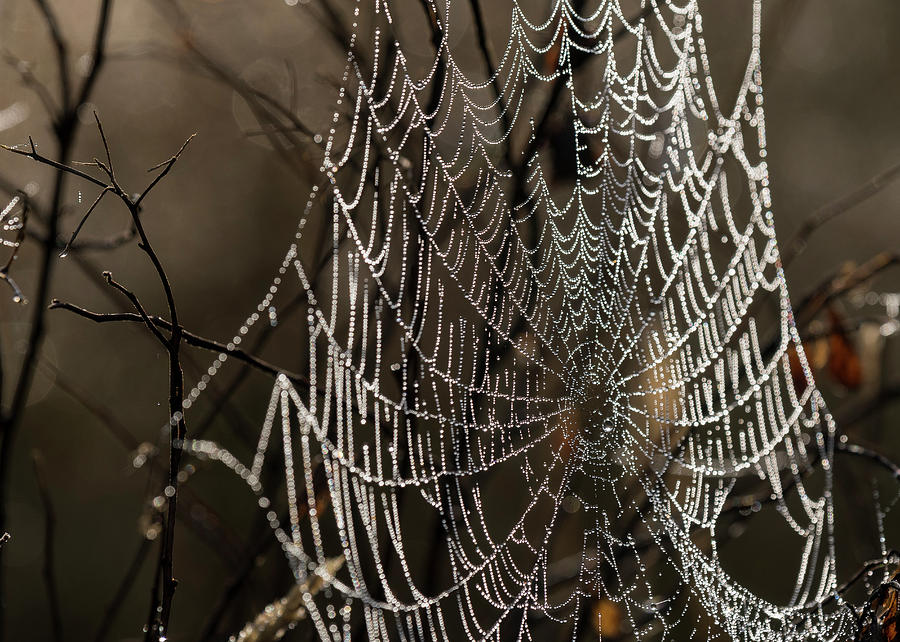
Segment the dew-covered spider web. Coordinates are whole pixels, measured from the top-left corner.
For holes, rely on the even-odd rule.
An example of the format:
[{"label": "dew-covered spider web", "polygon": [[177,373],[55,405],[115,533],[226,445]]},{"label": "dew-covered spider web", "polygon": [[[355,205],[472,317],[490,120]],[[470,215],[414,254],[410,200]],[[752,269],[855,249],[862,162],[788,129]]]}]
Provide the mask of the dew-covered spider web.
[{"label": "dew-covered spider web", "polygon": [[[346,66],[337,86],[332,123],[320,135],[321,183],[312,190],[282,265],[261,303],[232,341],[238,347],[294,305],[307,312],[287,321],[296,352],[280,361],[269,404],[258,409],[262,427],[255,456],[242,461],[225,443],[187,441],[189,452],[225,463],[245,480],[271,524],[302,592],[304,621],[321,639],[474,640],[653,639],[834,640],[851,635],[852,617],[837,594],[830,473],[834,427],[801,350],[776,243],[767,166],[760,38],[762,2],[733,3],[747,14],[747,33],[730,34],[743,56],[739,78],[715,84],[698,2],[656,0],[501,2],[508,26],[486,39],[485,18],[470,0],[373,0],[335,9],[348,24]],[[719,550],[756,520],[762,504],[785,567],[770,596],[748,586]],[[190,408],[227,358],[223,353],[188,398]],[[459,14],[475,35],[461,48],[453,30]],[[756,493],[752,509],[737,500]]]}]

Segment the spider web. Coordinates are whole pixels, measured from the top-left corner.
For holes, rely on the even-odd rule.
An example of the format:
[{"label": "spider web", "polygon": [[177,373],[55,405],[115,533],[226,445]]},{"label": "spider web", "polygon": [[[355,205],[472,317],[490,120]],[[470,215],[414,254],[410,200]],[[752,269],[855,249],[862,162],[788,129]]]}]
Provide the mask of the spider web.
[{"label": "spider web", "polygon": [[[330,131],[323,135],[322,183],[310,193],[294,239],[268,292],[232,341],[235,348],[299,297],[307,322],[292,325],[305,366],[276,378],[254,456],[247,464],[214,441],[188,440],[186,450],[224,463],[246,481],[279,540],[299,586],[324,585],[302,593],[303,610],[322,639],[577,639],[584,636],[666,639],[823,640],[849,635],[852,622],[836,591],[830,466],[834,425],[810,374],[794,323],[775,236],[768,178],[760,44],[760,0],[753,1],[748,52],[737,92],[726,104],[717,97],[697,2],[601,0],[598,5],[560,0],[534,8],[511,2],[508,44],[488,76],[472,72],[454,41],[454,15],[472,10],[468,3],[426,0],[405,9],[395,0],[350,4],[353,28]],[[771,504],[796,578],[783,600],[764,599],[726,568],[719,550],[745,488],[763,488],[762,503]],[[221,354],[184,404],[189,409],[228,358]],[[568,106],[558,123],[539,112],[553,93]],[[414,9],[433,23],[412,35],[404,12]],[[753,520],[758,503],[738,517]],[[556,131],[548,149],[547,121]]]}]

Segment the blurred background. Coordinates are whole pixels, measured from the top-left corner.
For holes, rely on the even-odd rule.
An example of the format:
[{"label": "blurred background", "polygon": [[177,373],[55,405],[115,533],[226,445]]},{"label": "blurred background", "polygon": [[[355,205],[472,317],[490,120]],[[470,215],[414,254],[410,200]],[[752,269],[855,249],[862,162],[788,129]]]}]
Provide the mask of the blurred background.
[{"label": "blurred background", "polygon": [[[162,0],[112,2],[105,59],[85,104],[76,109],[71,159],[103,158],[93,112],[103,121],[119,180],[135,192],[148,182],[146,169],[170,157],[191,133],[198,134],[173,170],[146,201],[143,222],[172,279],[183,326],[205,337],[228,341],[262,296],[290,243],[310,185],[302,151],[277,149],[263,131],[246,91],[258,89],[289,105],[312,132],[325,132],[345,55],[327,30],[323,0]],[[844,199],[840,215],[815,230],[786,270],[794,306],[829,292],[828,303],[806,320],[807,351],[827,400],[847,435],[891,459],[900,459],[895,399],[900,391],[900,364],[895,333],[900,327],[900,280],[893,262],[900,243],[900,183],[889,170],[900,163],[899,3],[883,0],[832,1],[766,0],[762,44],[769,160],[778,235],[783,248],[816,213]],[[51,639],[53,626],[45,585],[46,494],[52,505],[54,562],[61,622],[67,639],[142,640],[159,529],[161,428],[166,424],[167,355],[140,325],[95,324],[59,310],[46,314],[47,330],[22,420],[12,441],[5,489],[11,538],[2,549],[5,639]],[[248,496],[236,479],[198,463],[185,484],[176,552],[178,588],[170,640],[223,639],[287,590],[292,579],[278,553],[256,547],[261,534]],[[41,3],[34,0],[0,0],[0,144],[21,145],[31,136],[41,152],[54,157],[57,134],[34,87],[40,82],[58,104],[58,58]],[[155,313],[166,310],[162,291],[145,257],[129,238],[129,220],[121,204],[110,198],[101,203],[80,236],[86,247],[55,261],[48,295],[99,311],[125,310],[124,300],[111,294],[100,273],[109,269]],[[866,460],[838,460],[845,472],[836,493],[845,574],[879,553],[878,505],[888,506],[898,497],[891,476]],[[229,390],[239,369],[232,363],[210,385],[209,406],[200,408],[188,430],[202,424],[207,438],[252,445],[271,387],[271,379],[253,371]],[[729,96],[739,85],[750,4],[747,0],[701,2],[720,91]],[[47,0],[67,45],[66,61],[75,84],[91,74],[98,0]],[[0,339],[3,401],[8,402],[27,346],[35,304],[18,305],[0,282]],[[9,201],[18,188],[43,208],[51,208],[55,171],[6,152],[0,156],[0,185]],[[27,298],[34,299],[41,270],[42,219],[35,213],[11,273]],[[61,234],[66,238],[97,194],[88,185],[69,179],[61,190]],[[189,389],[210,364],[210,354],[190,350],[185,365]],[[764,592],[773,565],[745,563],[750,587]],[[259,352],[287,367],[303,368],[276,340]],[[489,25],[508,23],[508,3],[482,2]],[[475,50],[475,30],[461,23],[454,48]],[[492,51],[504,51],[506,33],[495,28]],[[414,41],[419,17],[397,27]],[[229,593],[230,581],[249,564],[245,580]],[[888,546],[897,520],[886,514]],[[340,18],[347,19],[349,8],[333,2]],[[422,60],[432,53],[423,39]]]}]

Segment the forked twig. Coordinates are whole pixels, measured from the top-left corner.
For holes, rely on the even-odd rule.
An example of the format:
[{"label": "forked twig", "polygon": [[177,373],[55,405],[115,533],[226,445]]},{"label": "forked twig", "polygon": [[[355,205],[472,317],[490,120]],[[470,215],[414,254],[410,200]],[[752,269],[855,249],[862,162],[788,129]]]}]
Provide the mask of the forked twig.
[{"label": "forked twig", "polygon": [[[55,168],[63,174],[71,174],[102,188],[101,197],[109,190],[126,206],[140,240],[138,246],[148,257],[153,266],[164,292],[171,322],[170,336],[166,337],[151,320],[135,294],[112,279],[111,273],[104,273],[107,283],[121,292],[128,298],[151,333],[166,349],[169,359],[169,390],[168,401],[170,421],[170,453],[166,492],[168,500],[159,561],[153,587],[146,636],[146,640],[159,640],[167,632],[176,585],[173,568],[174,532],[177,510],[178,474],[186,426],[183,414],[184,378],[180,357],[183,330],[179,324],[175,299],[168,276],[145,231],[140,218],[140,200],[167,174],[193,137],[188,138],[177,153],[165,162],[163,171],[134,200],[121,188],[116,179],[108,142],[99,117],[94,114],[106,154],[107,165],[96,159],[93,164],[104,171],[110,181],[106,183],[71,165],[53,160],[39,153],[32,139],[29,137],[30,150],[5,147],[10,151]],[[48,242],[55,244],[55,229]],[[93,212],[100,197],[87,213]],[[86,215],[79,227],[87,220]]]},{"label": "forked twig", "polygon": [[169,339],[162,334],[156,326],[150,319],[145,309],[135,294],[119,283],[114,280],[110,271],[104,271],[103,276],[108,284],[126,296],[137,311],[141,319],[153,334],[164,346],[168,343]]},{"label": "forked twig", "polygon": [[[182,327],[181,331],[184,342],[189,345],[219,354],[225,354],[271,376],[283,375],[293,383],[298,384],[308,389],[310,385],[309,379],[302,375],[282,369],[231,344],[226,344],[203,337],[187,330]],[[68,302],[64,302],[54,299],[50,305],[50,309],[63,309],[97,323],[126,322],[151,324],[158,334],[160,328],[171,331],[173,326],[169,320],[153,315],[144,316],[138,313],[100,313],[91,311]],[[163,337],[163,341],[169,340]]]},{"label": "forked twig", "polygon": [[197,134],[193,133],[184,142],[178,151],[171,157],[167,160],[160,163],[148,169],[148,173],[154,171],[163,167],[163,171],[158,174],[136,199],[134,205],[138,208],[143,200],[149,193],[168,173],[189,144]]}]

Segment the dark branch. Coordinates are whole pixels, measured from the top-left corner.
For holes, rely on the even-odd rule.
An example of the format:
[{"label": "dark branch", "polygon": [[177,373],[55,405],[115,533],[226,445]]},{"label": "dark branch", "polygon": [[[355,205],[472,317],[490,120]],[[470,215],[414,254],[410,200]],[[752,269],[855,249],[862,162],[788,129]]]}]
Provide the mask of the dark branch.
[{"label": "dark branch", "polygon": [[58,113],[58,109],[49,90],[32,72],[28,62],[19,58],[7,50],[3,50],[2,54],[5,61],[18,74],[23,85],[31,90],[38,97],[49,117],[53,118]]},{"label": "dark branch", "polygon": [[794,236],[786,245],[782,253],[782,263],[786,266],[797,256],[804,251],[811,235],[818,229],[831,220],[851,210],[858,205],[873,197],[900,177],[900,162],[881,173],[870,179],[853,191],[821,208],[808,217]]},{"label": "dark branch", "polygon": [[169,339],[164,336],[150,319],[146,311],[135,294],[114,280],[110,271],[104,271],[103,276],[107,283],[125,295],[129,300],[137,311],[141,319],[152,333],[160,342],[164,346],[168,345]]},{"label": "dark branch", "polygon": [[900,467],[884,455],[868,448],[855,444],[838,441],[835,446],[835,452],[850,454],[864,459],[883,468],[892,474],[895,479],[900,481]]},{"label": "dark branch", "polygon": [[[311,383],[305,376],[282,369],[235,346],[205,338],[187,330],[182,327],[181,331],[183,340],[188,345],[221,354],[225,354],[275,378],[281,374],[293,383],[298,384],[308,389]],[[170,332],[173,326],[171,322],[163,318],[153,315],[148,315],[146,320],[138,313],[100,313],[91,311],[72,304],[53,299],[49,309],[64,309],[97,323],[123,322],[140,323],[150,323],[158,333],[160,328]]]},{"label": "dark branch", "polygon": [[43,156],[37,152],[33,139],[29,136],[28,140],[30,148],[29,150],[23,150],[15,147],[4,145],[0,145],[1,148],[16,154],[24,156],[40,163],[45,164],[62,172],[70,174],[89,182],[101,188],[105,189],[109,186],[102,181],[78,169]]},{"label": "dark branch", "polygon": [[106,639],[109,631],[139,575],[141,569],[151,548],[151,540],[142,536],[140,545],[135,555],[106,610],[97,633],[94,638],[95,642],[101,642]]},{"label": "dark branch", "polygon": [[67,58],[67,46],[56,17],[47,0],[34,0],[42,15],[50,33],[56,55],[60,86],[62,113],[70,112],[70,96],[70,76]]},{"label": "dark branch", "polygon": [[44,512],[44,563],[42,569],[42,573],[47,593],[52,631],[55,642],[61,642],[63,638],[63,630],[60,605],[56,577],[54,544],[55,540],[56,518],[44,470],[43,456],[35,449],[32,454],[34,472]]},{"label": "dark branch", "polygon": [[147,171],[150,172],[160,168],[164,168],[162,172],[156,176],[137,198],[134,203],[135,207],[139,207],[143,200],[149,193],[168,173],[191,141],[196,136],[196,132],[186,139],[179,150],[171,157],[167,160],[152,167]]},{"label": "dark branch", "polygon": [[83,216],[79,223],[76,227],[70,239],[66,244],[60,256],[62,258],[67,255],[75,240],[80,231],[88,219],[90,215],[99,204],[105,194],[109,192],[110,188],[106,186],[98,195],[95,200]]}]

